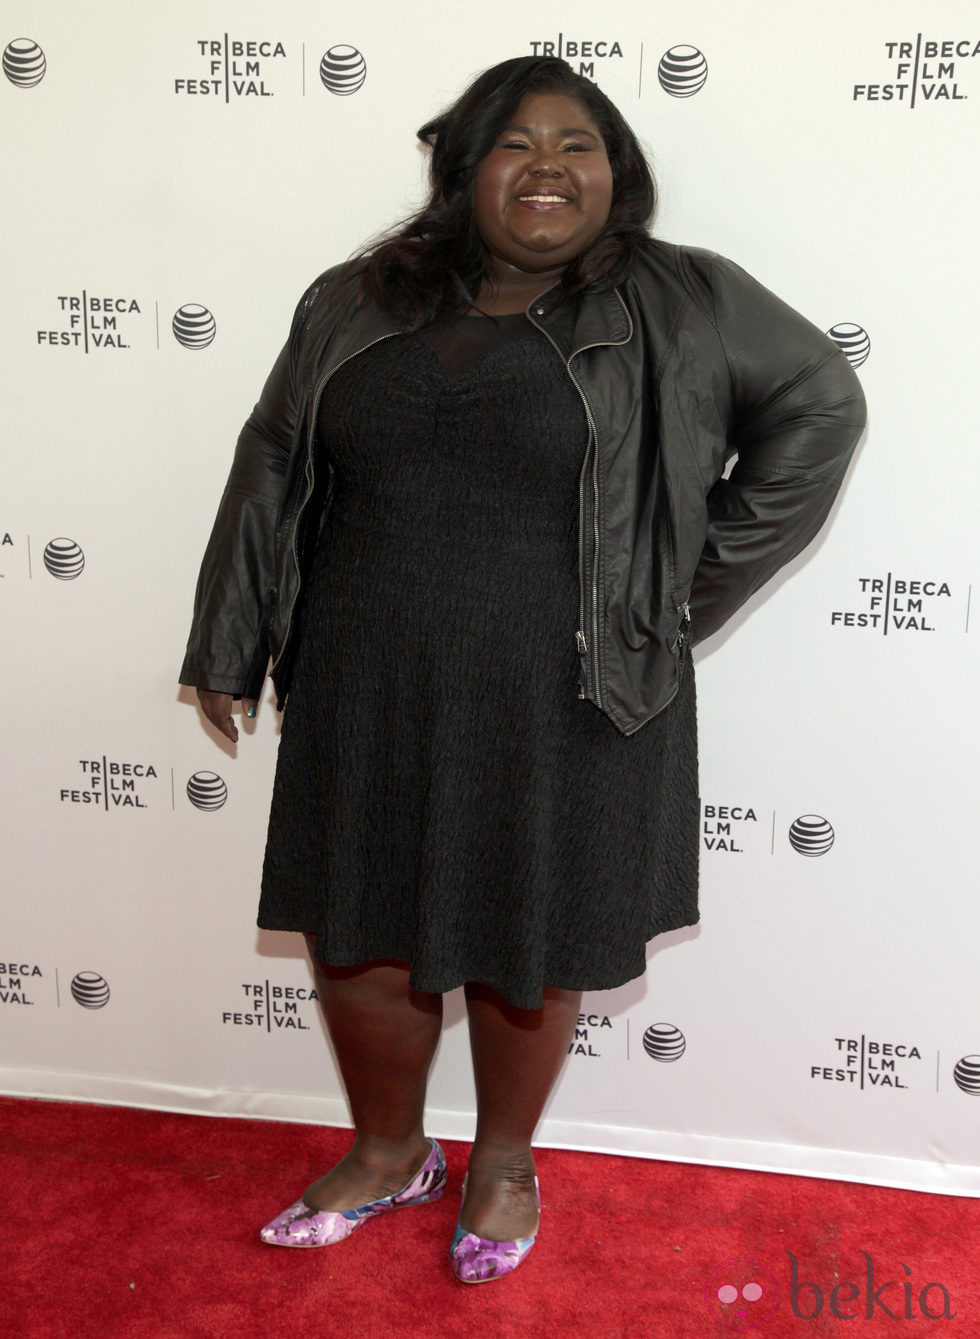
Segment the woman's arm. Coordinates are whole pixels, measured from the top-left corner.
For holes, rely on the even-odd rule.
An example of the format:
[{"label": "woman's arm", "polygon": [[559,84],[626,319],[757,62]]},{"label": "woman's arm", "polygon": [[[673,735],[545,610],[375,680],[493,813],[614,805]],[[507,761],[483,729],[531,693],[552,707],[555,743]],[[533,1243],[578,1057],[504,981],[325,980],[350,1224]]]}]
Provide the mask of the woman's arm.
[{"label": "woman's arm", "polygon": [[291,453],[298,428],[300,401],[297,373],[297,333],[308,308],[308,293],[297,309],[290,335],[271,372],[255,407],[239,435],[232,467],[219,505],[198,578],[191,631],[179,681],[218,694],[258,698],[267,667],[269,653],[265,633],[275,581],[276,527]]},{"label": "woman's arm", "polygon": [[860,383],[843,354],[828,337],[730,261],[714,257],[710,277],[714,324],[728,363],[734,406],[734,449],[739,456],[728,478],[717,481],[708,496],[709,528],[689,600],[694,638],[700,641],[718,629],[756,591],[815,537],[828,515],[866,421],[866,406]]}]

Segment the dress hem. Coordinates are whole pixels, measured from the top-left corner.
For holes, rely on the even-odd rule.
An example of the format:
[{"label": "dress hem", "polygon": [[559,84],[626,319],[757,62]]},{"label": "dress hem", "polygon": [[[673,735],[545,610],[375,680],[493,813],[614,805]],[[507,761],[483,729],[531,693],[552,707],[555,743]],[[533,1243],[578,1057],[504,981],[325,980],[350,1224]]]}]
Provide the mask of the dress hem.
[{"label": "dress hem", "polygon": [[[536,1010],[542,1007],[544,989],[549,987],[559,989],[589,993],[616,989],[644,975],[646,970],[646,960],[625,969],[625,973],[616,973],[616,981],[590,982],[575,974],[575,984],[559,978],[543,980],[535,1002],[525,1003],[532,996],[520,994],[484,973],[470,974],[462,973],[459,979],[447,978],[447,984],[424,983],[416,978],[409,956],[397,952],[378,952],[364,958],[346,959],[346,954],[328,958],[317,957],[327,966],[347,968],[385,960],[405,963],[410,968],[410,988],[423,993],[446,994],[471,982],[485,986],[497,992],[508,1004],[521,1009]],[[656,929],[647,935],[643,947],[663,934],[700,924],[700,914]],[[274,925],[264,920],[258,922],[258,928],[269,931],[310,935],[317,939],[317,932],[295,925]]]}]

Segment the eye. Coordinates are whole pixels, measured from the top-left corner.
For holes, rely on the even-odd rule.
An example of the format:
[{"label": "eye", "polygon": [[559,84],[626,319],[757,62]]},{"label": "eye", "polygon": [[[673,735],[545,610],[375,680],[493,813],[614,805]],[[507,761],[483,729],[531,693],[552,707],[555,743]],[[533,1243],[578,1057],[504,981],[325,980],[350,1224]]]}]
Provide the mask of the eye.
[{"label": "eye", "polygon": [[578,142],[574,142],[563,146],[562,152],[569,152],[573,153],[588,152],[592,150],[592,146],[590,145]]},{"label": "eye", "polygon": [[502,142],[498,147],[508,149],[513,149],[524,150],[530,147],[527,142],[516,139],[509,139]]}]

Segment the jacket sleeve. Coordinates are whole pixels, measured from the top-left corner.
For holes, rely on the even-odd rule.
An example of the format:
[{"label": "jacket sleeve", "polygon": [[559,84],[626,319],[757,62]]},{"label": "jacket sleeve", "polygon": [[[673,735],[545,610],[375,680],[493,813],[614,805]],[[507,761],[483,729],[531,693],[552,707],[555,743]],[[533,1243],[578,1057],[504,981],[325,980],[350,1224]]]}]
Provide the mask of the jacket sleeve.
[{"label": "jacket sleeve", "polygon": [[730,261],[713,257],[710,280],[713,322],[728,365],[732,390],[731,447],[738,457],[728,477],[715,482],[708,495],[708,531],[689,599],[693,638],[700,641],[720,628],[740,606],[814,539],[828,515],[866,421],[866,407],[860,383],[844,355],[828,337]]},{"label": "jacket sleeve", "polygon": [[310,300],[309,291],[297,310],[290,337],[270,373],[259,400],[239,436],[231,470],[218,509],[197,582],[192,626],[179,682],[239,696],[259,696],[269,660],[266,630],[276,581],[275,548],[277,519],[300,413],[296,363],[298,333]]}]

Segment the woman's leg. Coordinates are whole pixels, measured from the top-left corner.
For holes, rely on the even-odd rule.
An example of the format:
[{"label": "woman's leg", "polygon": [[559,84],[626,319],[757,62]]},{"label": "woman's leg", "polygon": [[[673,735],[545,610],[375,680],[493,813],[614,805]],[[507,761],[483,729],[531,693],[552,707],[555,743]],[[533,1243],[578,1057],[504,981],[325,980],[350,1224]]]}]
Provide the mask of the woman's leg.
[{"label": "woman's leg", "polygon": [[470,1157],[462,1226],[475,1235],[498,1241],[518,1240],[536,1231],[537,1219],[531,1140],[547,1098],[568,1053],[580,1007],[582,993],[545,987],[543,1008],[536,1010],[517,1009],[488,987],[469,982],[465,987],[477,1096],[477,1129]]},{"label": "woman's leg", "polygon": [[313,954],[313,936],[307,936],[320,1004],[332,1040],[347,1093],[355,1129],[354,1145],[348,1154],[304,1193],[304,1200],[311,1208],[334,1211],[356,1207],[401,1190],[431,1152],[423,1131],[423,1114],[427,1077],[440,1034],[442,1019],[442,995],[415,991],[409,985],[409,965],[383,959],[342,969],[323,964]]}]

